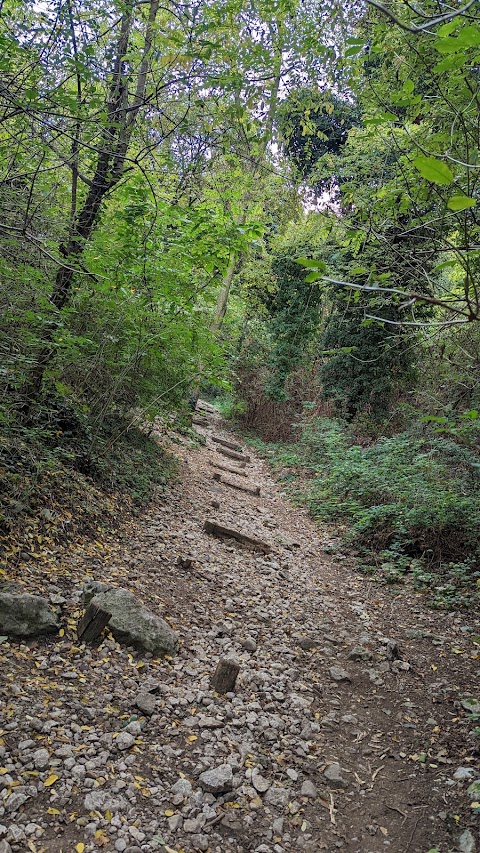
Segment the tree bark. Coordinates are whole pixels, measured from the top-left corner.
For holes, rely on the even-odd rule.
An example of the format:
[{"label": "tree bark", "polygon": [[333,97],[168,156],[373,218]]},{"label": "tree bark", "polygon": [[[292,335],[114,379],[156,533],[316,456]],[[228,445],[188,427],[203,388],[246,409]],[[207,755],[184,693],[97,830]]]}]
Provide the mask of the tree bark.
[{"label": "tree bark", "polygon": [[[144,101],[149,60],[153,38],[153,31],[160,0],[151,0],[140,65],[132,103],[128,103],[128,90],[129,82],[126,67],[126,59],[134,26],[134,0],[129,0],[120,23],[120,30],[112,66],[111,81],[106,99],[107,122],[100,139],[93,177],[89,184],[89,191],[78,216],[73,204],[67,242],[59,246],[59,253],[66,260],[58,269],[50,298],[51,305],[59,312],[64,308],[69,298],[75,273],[80,259],[97,223],[104,199],[119,181],[122,175],[134,126]],[[33,403],[39,396],[45,371],[54,354],[52,342],[55,328],[53,323],[44,335],[42,347],[23,390],[25,401],[25,411],[28,415]],[[72,177],[72,194],[76,194],[76,175],[74,170]]]}]

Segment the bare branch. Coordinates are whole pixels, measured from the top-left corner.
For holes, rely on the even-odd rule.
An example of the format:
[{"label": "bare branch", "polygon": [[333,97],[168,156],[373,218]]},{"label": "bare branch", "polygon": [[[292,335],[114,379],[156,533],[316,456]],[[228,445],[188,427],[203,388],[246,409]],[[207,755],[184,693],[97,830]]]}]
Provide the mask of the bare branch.
[{"label": "bare branch", "polygon": [[428,18],[423,14],[418,12],[419,16],[426,18],[425,23],[418,25],[405,23],[400,19],[386,6],[382,3],[375,0],[367,0],[367,4],[379,10],[402,29],[407,32],[416,33],[428,31],[433,27],[441,23],[443,23],[465,14],[478,0],[470,0],[466,5],[459,9],[444,14],[439,16]]},{"label": "bare branch", "polygon": [[[326,276],[322,276],[322,280],[363,292],[395,294],[400,295],[404,300],[417,302],[424,302],[446,310],[452,313],[466,318],[465,322],[480,319],[480,315],[475,314],[461,309],[452,304],[447,300],[438,299],[418,292],[406,292],[397,288],[379,287],[368,285],[362,285],[335,279]],[[399,320],[398,324],[403,324]],[[387,321],[390,322],[396,322],[398,321]]]}]

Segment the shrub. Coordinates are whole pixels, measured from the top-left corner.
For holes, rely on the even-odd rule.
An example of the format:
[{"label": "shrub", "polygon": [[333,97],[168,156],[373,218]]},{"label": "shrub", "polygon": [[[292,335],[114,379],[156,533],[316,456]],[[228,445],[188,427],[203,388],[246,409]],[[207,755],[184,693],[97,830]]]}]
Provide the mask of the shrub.
[{"label": "shrub", "polygon": [[480,551],[480,500],[478,496],[479,477],[478,458],[471,450],[459,446],[447,438],[427,434],[418,436],[407,432],[392,438],[383,438],[371,447],[363,448],[348,442],[348,432],[337,422],[322,421],[310,426],[304,437],[310,455],[317,453],[322,466],[310,484],[308,500],[314,516],[328,519],[341,518],[350,522],[350,538],[358,544],[380,550],[395,545],[411,556],[429,554],[436,560],[457,559]]}]

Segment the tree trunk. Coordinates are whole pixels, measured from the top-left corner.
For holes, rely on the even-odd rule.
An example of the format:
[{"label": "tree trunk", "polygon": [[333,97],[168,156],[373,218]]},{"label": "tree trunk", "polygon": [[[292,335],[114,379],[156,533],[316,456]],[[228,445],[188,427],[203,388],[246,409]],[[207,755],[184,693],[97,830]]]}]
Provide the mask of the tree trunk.
[{"label": "tree trunk", "polygon": [[[158,11],[160,0],[151,0],[140,66],[138,72],[134,95],[130,106],[128,99],[129,82],[125,66],[126,58],[129,51],[131,36],[134,31],[134,0],[129,0],[121,21],[117,44],[112,65],[111,81],[106,99],[107,122],[100,139],[95,167],[88,193],[78,216],[72,205],[72,219],[69,224],[69,236],[67,242],[59,247],[60,254],[66,260],[58,269],[50,298],[50,302],[59,313],[69,300],[74,276],[87,243],[95,229],[104,200],[119,181],[122,175],[132,134],[139,111],[143,106],[153,38],[153,30]],[[43,342],[23,391],[25,401],[24,414],[28,416],[33,404],[40,394],[45,371],[54,354],[53,338],[55,326],[51,325],[44,335]],[[76,193],[75,172],[72,179],[72,193]]]},{"label": "tree trunk", "polygon": [[218,331],[223,322],[226,313],[229,296],[237,262],[237,258],[235,253],[231,251],[228,267],[222,282],[222,286],[218,296],[215,316],[211,327],[213,331]]}]

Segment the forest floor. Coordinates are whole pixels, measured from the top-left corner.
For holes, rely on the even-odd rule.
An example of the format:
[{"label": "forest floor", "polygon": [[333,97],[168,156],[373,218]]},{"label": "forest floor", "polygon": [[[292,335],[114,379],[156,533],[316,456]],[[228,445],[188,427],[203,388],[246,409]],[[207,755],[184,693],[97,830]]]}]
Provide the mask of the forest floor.
[{"label": "forest floor", "polygon": [[[213,480],[211,463],[232,464],[211,440],[212,432],[231,439],[219,417],[209,413],[205,447],[181,439],[170,448],[180,461],[178,479],[140,516],[100,541],[79,542],[62,555],[18,571],[25,590],[45,595],[62,610],[62,636],[0,645],[3,701],[0,736],[0,852],[69,853],[86,851],[253,853],[340,851],[347,853],[418,853],[478,850],[478,798],[472,785],[480,776],[472,732],[476,724],[465,700],[479,697],[478,668],[479,621],[470,613],[431,612],[416,593],[376,584],[355,571],[355,559],[302,510],[289,504],[265,463],[254,456],[245,468],[247,476],[232,480],[261,486],[258,497]],[[180,650],[174,658],[161,660],[124,647],[108,635],[98,648],[79,645],[74,628],[81,611],[81,587],[86,576],[124,586],[166,619],[180,637]],[[213,538],[202,529],[207,518],[270,543],[270,554],[254,552],[230,539]],[[210,677],[220,657],[236,658],[241,667],[234,692],[221,697],[210,687]],[[156,697],[154,713],[143,716],[134,703],[141,687]],[[198,780],[203,770],[219,768],[218,787],[223,793],[207,792]],[[126,726],[136,739],[128,746],[117,736]]]}]

